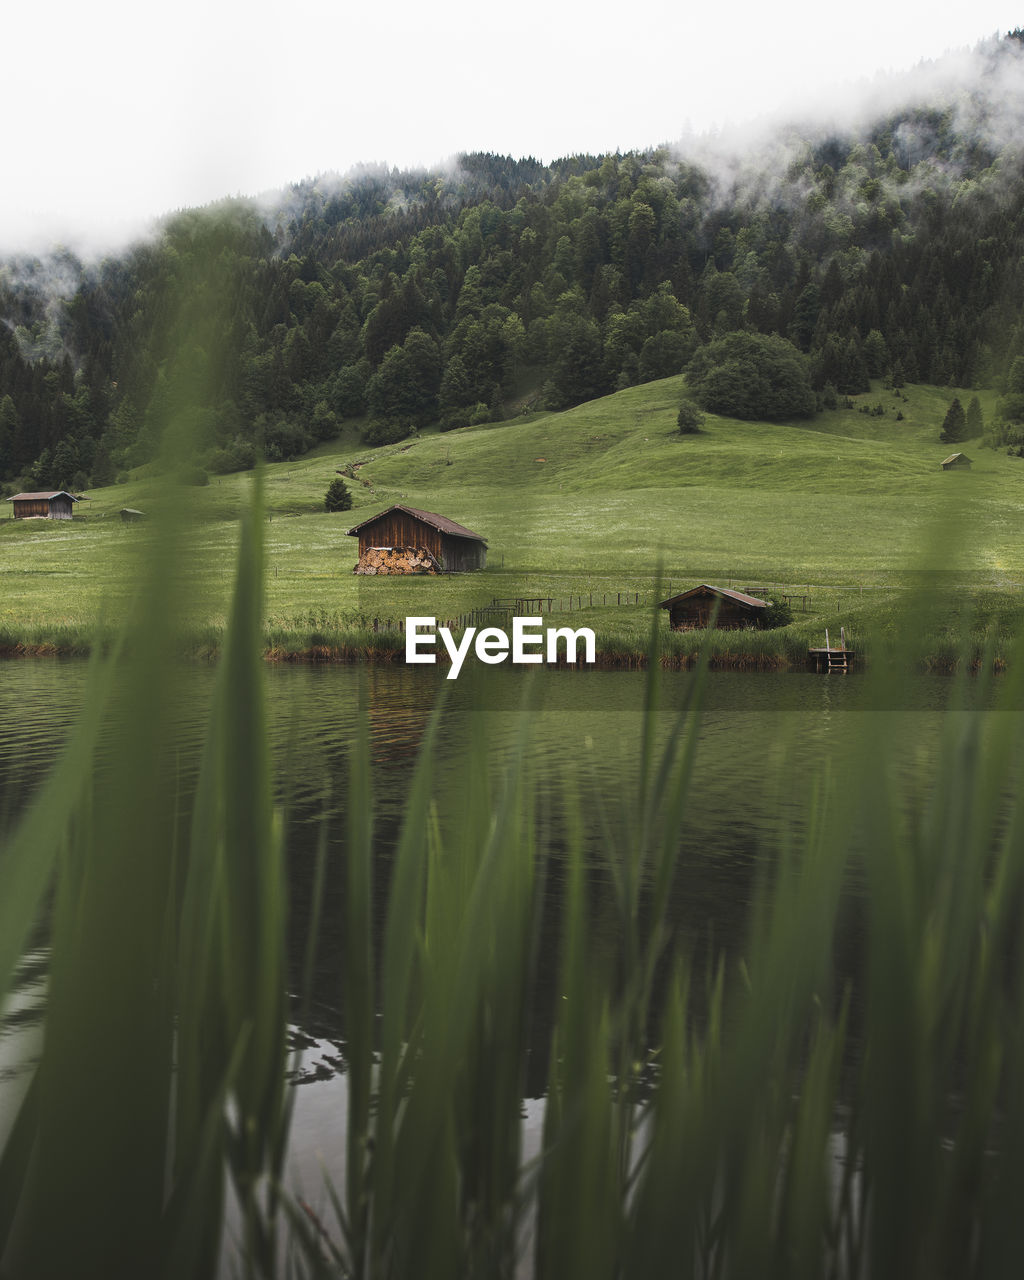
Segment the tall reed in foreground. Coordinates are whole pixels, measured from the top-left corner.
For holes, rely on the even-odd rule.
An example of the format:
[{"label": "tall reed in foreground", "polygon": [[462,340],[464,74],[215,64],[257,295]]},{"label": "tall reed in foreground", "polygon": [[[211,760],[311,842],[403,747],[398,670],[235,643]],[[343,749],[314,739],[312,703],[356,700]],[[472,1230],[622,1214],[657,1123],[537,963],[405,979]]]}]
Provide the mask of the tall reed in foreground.
[{"label": "tall reed in foreground", "polygon": [[0,1244],[6,1273],[16,1276],[211,1275],[221,1246],[224,1174],[229,1168],[244,1210],[246,1256],[268,1275],[275,1266],[273,1194],[286,1128],[285,1067],[284,888],[263,718],[262,663],[259,650],[261,572],[260,521],[249,518],[243,528],[232,618],[191,819],[183,809],[174,743],[186,687],[177,657],[174,523],[161,523],[150,543],[151,570],[125,634],[125,652],[92,662],[89,703],[60,763],[36,797],[1,856],[0,973],[6,983],[33,924],[46,912],[51,954],[43,1054],[0,1164]]},{"label": "tall reed in foreground", "polygon": [[[373,937],[370,906],[378,876],[366,731],[352,746],[345,840],[345,915],[321,926],[341,931],[347,1066],[345,1180],[332,1190],[333,1218],[313,1222],[282,1183],[291,1096],[285,1086],[287,900],[263,719],[258,499],[242,534],[234,605],[195,796],[186,804],[171,745],[182,691],[174,658],[172,539],[154,541],[155,568],[123,653],[93,663],[89,702],[64,756],[18,826],[0,860],[0,979],[7,982],[36,920],[47,914],[52,961],[43,1056],[0,1161],[0,1258],[11,1280],[77,1276],[309,1275],[381,1280],[474,1278],[861,1277],[1010,1276],[1023,1252],[1020,1198],[1024,1188],[1024,954],[1017,927],[1024,896],[1024,813],[1014,790],[1022,755],[1018,711],[948,715],[934,774],[913,791],[895,785],[890,712],[876,710],[850,771],[796,779],[803,819],[767,861],[742,955],[694,955],[675,931],[671,903],[688,885],[677,855],[699,746],[702,664],[691,682],[692,698],[667,737],[658,737],[660,671],[653,633],[637,786],[591,814],[568,783],[556,816],[537,787],[527,727],[503,771],[490,767],[487,717],[470,714],[457,801],[437,769],[437,710],[420,752],[390,873],[383,938]],[[521,1110],[527,1066],[546,1055],[548,1088],[540,1153],[525,1159]],[[837,967],[843,911],[860,916],[857,965]],[[557,974],[540,972],[538,936],[552,918],[560,938]],[[1024,653],[1002,686],[1008,708],[1022,706]],[[614,913],[613,940],[593,923],[597,880]],[[898,706],[898,691],[880,663],[873,706]],[[585,857],[584,826],[605,830],[600,868]],[[986,691],[962,678],[962,701]]]}]

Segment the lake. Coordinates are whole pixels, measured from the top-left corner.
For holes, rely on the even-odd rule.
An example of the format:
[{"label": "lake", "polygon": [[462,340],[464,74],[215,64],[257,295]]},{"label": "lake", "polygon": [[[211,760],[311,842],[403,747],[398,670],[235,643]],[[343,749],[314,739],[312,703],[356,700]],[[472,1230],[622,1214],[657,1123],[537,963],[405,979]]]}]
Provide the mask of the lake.
[{"label": "lake", "polygon": [[[293,980],[297,988],[307,930],[317,842],[325,831],[328,851],[327,892],[311,1001],[292,1023],[299,1087],[292,1132],[290,1174],[313,1193],[322,1159],[337,1178],[343,1142],[345,1050],[338,953],[349,761],[359,720],[367,723],[375,803],[375,926],[382,926],[388,877],[418,752],[439,697],[445,701],[433,754],[441,825],[458,824],[470,775],[465,754],[480,747],[473,730],[484,729],[491,785],[499,786],[527,733],[526,765],[537,799],[549,857],[524,1111],[526,1156],[536,1150],[546,1082],[547,1049],[557,994],[559,863],[567,843],[568,805],[579,815],[589,870],[594,927],[614,954],[617,925],[605,890],[616,860],[629,844],[639,777],[646,678],[642,673],[598,671],[489,672],[481,682],[446,681],[444,672],[419,667],[268,666],[266,688],[277,797],[286,817]],[[676,936],[695,959],[742,952],[750,909],[762,877],[771,874],[781,846],[799,844],[807,814],[805,783],[826,768],[837,778],[882,724],[888,770],[908,796],[927,786],[954,685],[938,676],[909,680],[883,695],[862,675],[712,673],[708,675],[697,731],[698,749],[690,800],[677,836],[677,871],[669,906]],[[35,660],[0,663],[0,834],[13,823],[57,756],[83,701],[88,667],[83,661]],[[0,1038],[0,1143],[24,1083],[18,1064],[34,1056],[40,1027],[32,1014],[44,992],[46,956],[42,946],[29,958],[14,1002],[15,1022]],[[187,668],[175,739],[177,776],[186,799],[193,782],[217,670],[198,664]],[[664,672],[658,702],[657,742],[662,746],[692,723],[684,711],[696,677],[688,672]],[[839,972],[853,974],[860,954],[859,884],[853,871],[836,940]]]},{"label": "lake", "polygon": [[[446,699],[433,756],[442,823],[457,823],[469,775],[465,752],[482,717],[494,782],[514,759],[522,733],[528,734],[527,765],[545,821],[551,859],[556,864],[563,847],[566,795],[579,807],[592,882],[595,916],[614,947],[614,920],[601,921],[601,884],[630,838],[631,800],[637,795],[646,676],[641,672],[541,670],[485,672],[481,680],[446,681],[443,669],[397,666],[283,665],[266,668],[268,719],[279,801],[286,815],[292,922],[293,971],[297,976],[307,928],[317,839],[325,829],[329,856],[326,909],[312,1002],[304,1032],[335,1047],[311,1073],[328,1075],[341,1052],[336,973],[332,967],[334,919],[339,918],[349,756],[360,716],[368,725],[374,794],[378,926],[383,917],[388,872],[420,743],[437,700]],[[863,676],[710,672],[700,715],[697,757],[689,805],[678,836],[678,872],[672,898],[673,923],[690,949],[739,949],[760,874],[769,871],[781,841],[798,841],[805,813],[804,782],[824,764],[840,775],[878,713],[887,710],[886,737],[892,771],[925,780],[953,682],[925,676],[900,685],[897,707],[879,705],[877,693]],[[87,663],[69,660],[25,660],[0,663],[0,831],[13,822],[59,751],[84,697]],[[194,778],[216,667],[196,664],[188,668],[175,745],[182,789],[186,796]],[[656,735],[661,746],[687,722],[679,720],[696,679],[691,672],[663,672]],[[558,876],[552,875],[548,892],[557,897]]]}]

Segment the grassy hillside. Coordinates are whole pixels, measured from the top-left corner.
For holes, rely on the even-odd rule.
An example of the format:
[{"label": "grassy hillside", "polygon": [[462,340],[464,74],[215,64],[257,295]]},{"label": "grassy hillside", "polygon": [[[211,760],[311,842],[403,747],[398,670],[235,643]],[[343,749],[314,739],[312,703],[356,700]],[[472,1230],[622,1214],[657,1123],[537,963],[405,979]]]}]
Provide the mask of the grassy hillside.
[{"label": "grassy hillside", "polygon": [[[349,436],[297,461],[267,467],[268,618],[281,634],[336,631],[368,620],[424,613],[450,618],[500,597],[536,595],[595,606],[589,620],[609,641],[629,647],[644,633],[644,610],[611,605],[628,592],[650,604],[657,567],[673,591],[705,580],[769,592],[774,584],[810,584],[810,604],[791,629],[799,643],[826,624],[862,627],[872,618],[885,620],[908,585],[962,583],[987,613],[1008,624],[1016,613],[1015,585],[1024,579],[1024,555],[1019,534],[1024,503],[1024,461],[966,444],[975,465],[969,473],[944,473],[938,464],[951,449],[937,438],[952,391],[926,386],[908,387],[901,398],[879,388],[809,423],[750,423],[709,416],[701,434],[680,437],[674,425],[683,379],[674,378],[628,390],[564,412],[442,434],[427,432],[399,445],[370,450]],[[4,584],[0,628],[6,641],[81,638],[121,611],[154,526],[122,526],[118,513],[124,505],[148,511],[169,499],[180,514],[190,555],[201,572],[184,623],[197,632],[223,626],[229,568],[236,544],[236,519],[252,479],[242,473],[213,479],[208,489],[169,488],[161,476],[135,475],[128,484],[91,492],[74,523],[5,521],[0,527]],[[354,577],[355,545],[346,529],[395,501],[447,514],[488,537],[490,562],[485,573],[439,580]],[[351,513],[326,514],[321,503],[329,481],[349,464],[357,464]],[[882,404],[884,417],[861,413],[860,408]],[[955,611],[964,597],[958,592],[942,608]],[[986,417],[994,397],[981,393]]]}]

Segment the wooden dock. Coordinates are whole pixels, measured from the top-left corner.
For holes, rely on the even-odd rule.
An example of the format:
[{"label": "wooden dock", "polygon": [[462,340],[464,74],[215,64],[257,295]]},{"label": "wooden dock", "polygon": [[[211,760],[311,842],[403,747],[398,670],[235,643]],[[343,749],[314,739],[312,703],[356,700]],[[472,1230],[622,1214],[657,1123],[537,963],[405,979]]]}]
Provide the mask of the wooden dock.
[{"label": "wooden dock", "polygon": [[854,660],[854,651],[846,647],[845,629],[841,629],[840,646],[835,648],[831,647],[828,632],[826,628],[825,639],[825,646],[821,648],[809,648],[808,653],[809,663],[813,663],[814,670],[819,673],[827,673],[836,672],[847,673],[852,669]]},{"label": "wooden dock", "polygon": [[819,648],[812,648],[808,650],[809,660],[813,662],[815,671],[822,673],[829,673],[835,671],[846,672],[852,669],[854,658],[854,651],[847,649]]}]

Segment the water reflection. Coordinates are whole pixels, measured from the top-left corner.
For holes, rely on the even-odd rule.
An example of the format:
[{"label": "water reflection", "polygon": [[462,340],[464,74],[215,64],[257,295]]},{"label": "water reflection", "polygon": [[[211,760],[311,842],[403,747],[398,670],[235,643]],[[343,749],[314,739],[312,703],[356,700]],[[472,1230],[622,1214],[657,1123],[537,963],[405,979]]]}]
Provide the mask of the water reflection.
[{"label": "water reflection", "polygon": [[[317,840],[325,831],[328,851],[327,887],[311,1000],[297,1036],[322,1047],[309,1071],[323,1077],[343,1062],[343,1011],[340,1006],[340,921],[344,919],[344,859],[350,754],[360,718],[368,725],[374,799],[376,866],[374,934],[382,934],[389,873],[416,759],[437,699],[445,701],[433,758],[442,825],[459,823],[470,775],[464,755],[478,717],[485,717],[489,772],[496,786],[513,758],[524,727],[529,731],[528,763],[549,858],[534,1009],[535,1069],[531,1069],[530,1091],[540,1092],[554,1002],[562,879],[558,865],[567,843],[565,796],[572,796],[582,816],[594,926],[613,952],[617,927],[608,890],[613,864],[631,839],[640,757],[644,677],[641,673],[501,670],[479,681],[447,682],[442,668],[284,666],[267,668],[266,683],[278,798],[287,815],[292,973],[297,986],[309,929]],[[711,673],[702,717],[692,798],[680,829],[670,914],[678,936],[696,959],[741,947],[758,877],[769,868],[781,843],[798,839],[804,818],[803,780],[826,759],[837,772],[859,745],[872,712],[862,680],[808,675]],[[88,664],[54,660],[0,664],[0,834],[14,819],[58,753],[84,697]],[[926,779],[949,686],[932,678],[904,690],[908,709],[891,719],[890,759],[910,790]],[[175,731],[176,784],[186,805],[197,773],[205,718],[214,687],[215,668],[199,665],[188,668],[189,701],[182,705]],[[657,735],[661,743],[686,727],[679,719],[692,676],[675,671],[664,678]],[[857,951],[855,908],[844,949],[852,966]]]}]

